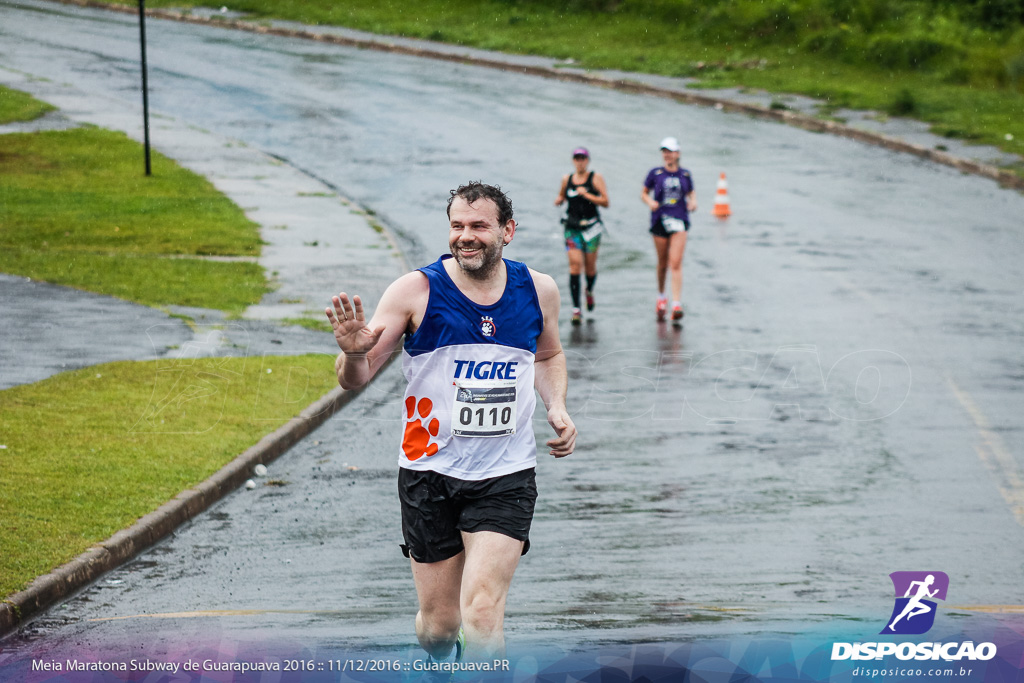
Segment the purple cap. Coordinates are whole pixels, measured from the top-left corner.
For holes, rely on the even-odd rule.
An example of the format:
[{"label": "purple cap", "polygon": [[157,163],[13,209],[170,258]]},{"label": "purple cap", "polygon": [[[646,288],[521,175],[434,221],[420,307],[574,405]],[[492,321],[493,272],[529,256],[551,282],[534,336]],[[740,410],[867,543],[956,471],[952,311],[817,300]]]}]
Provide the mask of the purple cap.
[{"label": "purple cap", "polygon": [[589,158],[589,153],[587,149],[583,147],[579,147],[573,150],[573,157],[580,156],[584,156]]}]

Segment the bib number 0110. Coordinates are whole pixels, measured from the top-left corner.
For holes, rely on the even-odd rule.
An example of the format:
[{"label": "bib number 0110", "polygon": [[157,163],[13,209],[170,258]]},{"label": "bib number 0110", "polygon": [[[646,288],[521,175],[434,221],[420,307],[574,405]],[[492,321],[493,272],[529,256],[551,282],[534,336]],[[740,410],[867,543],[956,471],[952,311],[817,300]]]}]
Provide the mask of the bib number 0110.
[{"label": "bib number 0110", "polygon": [[451,431],[454,436],[473,437],[494,437],[514,434],[516,425],[516,391],[515,380],[463,380],[456,385],[456,398],[453,406]]},{"label": "bib number 0110", "polygon": [[486,418],[486,425],[497,427],[500,424],[504,426],[509,425],[511,421],[512,409],[508,406],[502,407],[499,418],[498,407],[493,407],[488,410],[484,408],[478,408],[475,410],[467,406],[461,408],[459,418],[460,424],[466,427],[474,424],[479,427],[484,427]]}]

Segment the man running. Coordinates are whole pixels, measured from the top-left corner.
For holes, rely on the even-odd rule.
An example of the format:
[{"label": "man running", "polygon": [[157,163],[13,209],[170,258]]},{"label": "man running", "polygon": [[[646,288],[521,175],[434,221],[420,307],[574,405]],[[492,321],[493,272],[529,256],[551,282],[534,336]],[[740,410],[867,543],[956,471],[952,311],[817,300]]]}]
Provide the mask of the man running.
[{"label": "man running", "polygon": [[596,308],[593,293],[597,275],[597,259],[603,226],[598,207],[608,207],[609,202],[606,184],[601,174],[588,170],[590,158],[587,148],[577,147],[573,152],[574,173],[563,176],[559,193],[555,201],[556,207],[568,201],[566,216],[563,220],[565,227],[564,234],[569,263],[570,289],[573,305],[571,323],[578,326],[582,321],[580,287],[580,271],[586,272],[586,285],[585,294],[588,313]]},{"label": "man running", "polygon": [[656,248],[658,295],[656,306],[657,321],[665,321],[668,305],[665,292],[666,272],[671,269],[672,305],[672,321],[680,321],[685,316],[680,302],[683,282],[682,264],[686,246],[687,233],[690,228],[689,213],[696,211],[697,205],[692,178],[689,171],[679,167],[680,147],[676,137],[665,137],[660,146],[664,165],[650,170],[645,180],[641,198],[651,211],[650,231]]},{"label": "man running", "polygon": [[547,442],[553,457],[564,457],[573,452],[577,431],[566,409],[567,366],[558,335],[559,293],[553,278],[501,257],[503,248],[512,241],[516,229],[511,203],[498,187],[473,182],[452,191],[448,204],[450,254],[397,280],[387,288],[368,324],[360,297],[339,293],[326,311],[341,351],[335,365],[340,385],[348,391],[364,385],[374,376],[405,334],[402,369],[408,381],[404,404],[405,428],[399,460],[399,484],[405,555],[409,557],[420,606],[414,624],[419,643],[435,660],[447,658],[464,631],[467,656],[484,659],[502,653],[505,599],[520,556],[529,550],[529,534],[537,492],[535,482],[536,447],[532,423],[537,391],[547,407],[547,417],[557,436]]}]

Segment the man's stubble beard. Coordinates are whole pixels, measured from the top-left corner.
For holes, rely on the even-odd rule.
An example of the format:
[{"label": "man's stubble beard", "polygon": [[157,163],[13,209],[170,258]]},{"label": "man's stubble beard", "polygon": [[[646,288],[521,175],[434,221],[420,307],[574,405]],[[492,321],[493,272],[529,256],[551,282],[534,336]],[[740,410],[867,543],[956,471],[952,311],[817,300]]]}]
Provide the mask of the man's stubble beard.
[{"label": "man's stubble beard", "polygon": [[478,261],[479,265],[475,265],[467,260],[462,259],[458,242],[450,249],[453,257],[466,275],[474,279],[482,281],[490,278],[496,271],[502,260],[502,252],[504,244],[499,243],[492,245],[485,245],[481,243],[482,251]]}]

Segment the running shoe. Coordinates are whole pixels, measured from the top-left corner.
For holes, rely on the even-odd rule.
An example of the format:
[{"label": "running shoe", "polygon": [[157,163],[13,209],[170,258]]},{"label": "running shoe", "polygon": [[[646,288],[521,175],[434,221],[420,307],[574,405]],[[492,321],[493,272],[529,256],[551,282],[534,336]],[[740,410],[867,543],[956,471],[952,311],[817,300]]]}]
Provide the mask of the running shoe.
[{"label": "running shoe", "polygon": [[675,321],[681,320],[684,316],[684,312],[681,305],[677,304],[673,307],[672,316],[672,320]]},{"label": "running shoe", "polygon": [[595,306],[595,301],[592,293],[589,289],[585,291],[586,300],[586,304],[588,312],[594,310]]},{"label": "running shoe", "polygon": [[582,314],[580,308],[573,308],[571,320],[572,325],[582,325]]},{"label": "running shoe", "polygon": [[656,318],[658,322],[663,322],[666,318],[667,309],[668,305],[667,299],[663,299],[659,298],[656,305]]},{"label": "running shoe", "polygon": [[445,672],[440,670],[440,663],[458,663],[462,661],[464,657],[466,645],[466,639],[464,628],[460,625],[454,647],[448,656],[442,659],[438,659],[428,654],[427,659],[429,670],[420,680],[426,683],[453,683],[456,679],[456,671]]},{"label": "running shoe", "polygon": [[455,654],[454,661],[457,663],[463,660],[466,644],[466,638],[464,630],[460,625],[455,644]]}]

